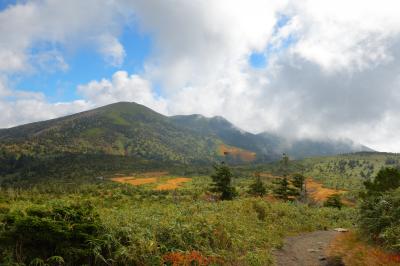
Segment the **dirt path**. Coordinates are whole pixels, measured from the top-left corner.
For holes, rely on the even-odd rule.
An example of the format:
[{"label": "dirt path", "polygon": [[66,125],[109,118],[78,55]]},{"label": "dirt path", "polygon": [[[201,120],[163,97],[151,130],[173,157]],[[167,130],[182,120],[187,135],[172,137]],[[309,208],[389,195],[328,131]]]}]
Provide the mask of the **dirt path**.
[{"label": "dirt path", "polygon": [[319,266],[326,265],[324,260],[321,258],[325,258],[325,251],[329,244],[339,232],[333,231],[315,231],[315,232],[303,234],[298,236],[293,237],[289,237],[285,240],[283,248],[274,252],[275,257],[277,266]]}]

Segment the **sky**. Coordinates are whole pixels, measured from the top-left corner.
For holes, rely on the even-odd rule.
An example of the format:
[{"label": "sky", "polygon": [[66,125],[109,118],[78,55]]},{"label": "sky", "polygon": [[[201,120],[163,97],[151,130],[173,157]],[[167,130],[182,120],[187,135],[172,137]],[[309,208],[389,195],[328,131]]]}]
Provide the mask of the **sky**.
[{"label": "sky", "polygon": [[58,117],[121,101],[135,101],[166,115],[199,113],[208,116],[223,116],[242,129],[255,133],[266,131],[292,138],[333,139],[350,139],[380,151],[400,152],[400,29],[399,2],[395,0],[364,1],[354,0],[236,0],[84,0],[59,1],[55,0],[0,0],[0,129]]}]

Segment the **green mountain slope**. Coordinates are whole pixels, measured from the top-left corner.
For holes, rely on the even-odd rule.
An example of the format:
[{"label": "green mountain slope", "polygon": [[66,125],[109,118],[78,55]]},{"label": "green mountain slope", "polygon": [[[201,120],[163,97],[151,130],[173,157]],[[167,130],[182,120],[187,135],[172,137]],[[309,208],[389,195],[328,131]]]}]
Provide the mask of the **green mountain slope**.
[{"label": "green mountain slope", "polygon": [[254,134],[241,130],[222,117],[207,118],[200,115],[176,116],[168,117],[160,114],[144,106],[134,103],[121,102],[80,113],[56,119],[24,125],[8,129],[0,129],[0,153],[22,155],[34,157],[52,157],[65,154],[122,156],[159,162],[192,163],[208,163],[222,158],[231,162],[264,162],[279,159],[282,152],[286,152],[296,158],[311,156],[335,154],[364,150],[368,150],[365,146],[355,150],[353,143],[337,142],[319,142],[308,140],[296,141],[287,146],[288,140],[269,133]]},{"label": "green mountain slope", "polygon": [[312,176],[317,180],[321,182],[327,187],[345,189],[355,191],[364,188],[363,183],[365,181],[374,178],[382,168],[395,168],[400,169],[400,154],[391,153],[369,152],[359,152],[357,153],[329,156],[309,158],[302,161],[302,162],[305,167],[307,175]]},{"label": "green mountain slope", "polygon": [[184,163],[198,161],[209,161],[217,156],[217,147],[219,140],[211,136],[204,136],[177,126],[167,117],[157,113],[146,107],[133,103],[117,103],[85,112],[52,120],[30,124],[0,131],[0,141],[2,148],[10,152],[40,156],[64,153],[83,154],[101,154],[131,156],[153,160],[175,161]]},{"label": "green mountain slope", "polygon": [[178,115],[170,118],[177,124],[184,127],[189,130],[205,135],[213,134],[222,140],[226,144],[241,148],[247,150],[256,152],[258,160],[270,160],[279,159],[282,153],[287,153],[293,158],[299,159],[307,157],[332,155],[356,152],[365,151],[374,151],[366,146],[356,144],[350,140],[313,140],[309,139],[291,140],[266,132],[258,134],[254,134],[241,130],[222,117],[216,117],[208,118],[201,115]]},{"label": "green mountain slope", "polygon": [[187,129],[205,136],[213,135],[222,140],[224,144],[240,148],[249,151],[255,152],[258,161],[267,161],[279,159],[281,155],[275,148],[274,145],[254,134],[242,130],[238,128],[224,118],[219,116],[208,118],[198,114],[194,115],[180,115],[171,117],[174,123]]}]

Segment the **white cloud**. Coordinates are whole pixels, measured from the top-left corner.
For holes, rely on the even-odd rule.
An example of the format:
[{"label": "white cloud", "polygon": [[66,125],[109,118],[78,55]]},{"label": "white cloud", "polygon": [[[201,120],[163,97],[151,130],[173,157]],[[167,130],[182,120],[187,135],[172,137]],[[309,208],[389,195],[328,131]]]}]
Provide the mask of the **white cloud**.
[{"label": "white cloud", "polygon": [[[383,144],[395,140],[383,134],[378,145],[374,130],[361,133],[360,129],[379,126],[388,130],[392,127],[385,117],[388,112],[398,112],[399,97],[396,93],[399,65],[398,45],[400,29],[400,20],[397,14],[395,1],[289,1],[288,5],[271,1],[234,2],[216,1],[211,2],[197,1],[186,2],[180,1],[159,3],[148,1],[133,5],[143,29],[154,34],[156,52],[147,65],[147,78],[161,80],[167,88],[165,92],[170,113],[202,113],[208,115],[223,115],[240,126],[252,131],[271,130],[294,137],[346,137],[372,145],[376,148],[391,146]],[[262,51],[269,44],[279,50],[269,55],[269,68],[257,72],[247,65],[247,58],[252,51]],[[274,34],[278,14],[287,15],[291,20]],[[292,39],[290,44],[285,44],[289,35]],[[285,52],[281,46],[290,45]],[[400,146],[390,148],[399,150]]]},{"label": "white cloud", "polygon": [[[142,104],[162,113],[167,113],[167,105],[166,100],[155,95],[152,90],[150,82],[137,75],[129,75],[124,71],[118,71],[113,75],[111,80],[104,79],[100,81],[92,81],[87,84],[78,86],[78,92],[82,95],[83,99],[70,102],[65,102],[49,103],[43,93],[31,92],[28,91],[8,90],[4,83],[0,83],[0,113],[2,113],[0,120],[1,127],[9,127],[21,124],[49,119],[83,111],[108,104],[123,101],[135,102]],[[6,96],[13,100],[6,100]]]},{"label": "white cloud", "polygon": [[103,35],[99,37],[99,49],[100,53],[104,55],[105,61],[111,65],[116,66],[120,66],[123,62],[126,55],[124,48],[120,42],[119,43],[118,39],[113,36],[109,35]]},{"label": "white cloud", "polygon": [[35,70],[36,71],[40,71],[45,72],[54,73],[58,71],[67,71],[69,68],[68,64],[65,62],[64,58],[61,53],[55,50],[50,50],[52,51],[45,51],[32,55],[31,56],[30,61]]},{"label": "white cloud", "polygon": [[7,79],[5,77],[1,76],[0,77],[0,99],[9,95],[11,92],[8,88],[7,83]]},{"label": "white cloud", "polygon": [[152,79],[161,80],[168,90],[176,90],[186,86],[197,85],[206,85],[211,81],[226,76],[226,71],[235,68],[239,71],[247,64],[247,58],[253,50],[262,51],[266,46],[271,36],[276,22],[277,12],[284,6],[286,1],[265,1],[261,0],[239,1],[220,0],[216,1],[204,1],[198,0],[188,1],[182,0],[174,1],[170,0],[164,1],[148,0],[150,1],[127,1],[134,10],[138,22],[142,29],[153,34],[154,42],[154,55],[147,64],[147,74]]},{"label": "white cloud", "polygon": [[2,114],[0,117],[0,124],[4,127],[10,127],[22,124],[50,119],[86,110],[94,107],[82,100],[78,100],[70,102],[60,103],[49,103],[41,93],[35,93],[17,92],[13,94],[13,100],[8,100],[0,99],[0,113]]},{"label": "white cloud", "polygon": [[123,24],[121,23],[125,18],[114,1],[100,0],[90,0],[82,1],[76,0],[62,1],[44,0],[42,1],[29,1],[20,4],[12,5],[0,13],[0,56],[0,72],[12,73],[30,70],[32,63],[36,63],[36,53],[31,50],[37,45],[47,47],[42,53],[50,63],[60,62],[62,67],[66,63],[57,49],[60,45],[72,49],[84,45],[97,46],[108,62],[112,64],[120,64],[124,56],[124,50],[117,38]]},{"label": "white cloud", "polygon": [[92,105],[99,106],[115,102],[123,101],[136,102],[147,106],[159,112],[166,113],[166,104],[165,100],[155,95],[152,90],[150,83],[146,80],[137,75],[128,76],[128,73],[124,71],[117,71],[112,77],[111,81],[104,79],[100,81],[92,81],[85,85],[78,86],[78,92],[82,94],[85,100]]},{"label": "white cloud", "polygon": [[293,15],[298,22],[297,29],[297,35],[300,36],[298,43],[293,49],[294,52],[309,60],[320,64],[324,69],[329,71],[340,70],[344,68],[351,71],[361,71],[365,68],[369,68],[392,59],[387,49],[393,39],[400,31],[400,18],[396,10],[398,6],[397,1],[386,0],[382,1],[363,1],[359,0],[347,1],[343,0],[331,1],[305,0],[307,1],[292,1]]},{"label": "white cloud", "polygon": [[104,57],[106,62],[113,65],[120,65],[123,61],[125,54],[124,48],[117,39],[123,24],[125,16],[114,1],[102,0],[90,0],[84,1],[74,0],[64,1],[45,0],[41,1],[25,1],[9,6],[0,12],[0,63],[0,110],[2,114],[0,118],[0,127],[8,127],[29,122],[52,118],[92,108],[96,104],[83,100],[61,103],[49,103],[43,94],[21,91],[13,88],[14,83],[10,80],[19,75],[47,72],[67,71],[69,67],[61,51],[66,50],[70,53],[82,46],[95,47]]},{"label": "white cloud", "polygon": [[[85,1],[53,1],[47,0],[14,6],[0,13],[0,35],[9,37],[0,39],[0,74],[5,75],[19,71],[26,71],[32,67],[42,69],[39,58],[33,58],[28,49],[35,43],[49,43],[55,54],[43,54],[43,65],[67,66],[55,44],[60,44],[71,49],[84,45],[95,47],[110,65],[122,65],[126,51],[118,39],[121,28],[128,23],[138,24],[141,30],[152,35],[153,50],[143,73],[131,75],[129,70],[115,73],[112,78],[81,85],[78,89],[82,96],[82,101],[55,105],[46,103],[46,99],[33,97],[27,105],[38,110],[34,117],[17,108],[21,95],[12,101],[1,100],[0,106],[6,115],[0,125],[8,125],[46,118],[45,111],[47,107],[49,117],[118,101],[136,101],[166,114],[199,113],[207,115],[223,115],[242,128],[253,131],[269,130],[295,137],[347,137],[379,149],[400,151],[400,144],[395,133],[400,131],[400,96],[398,92],[400,76],[400,19],[397,1],[374,1],[268,0],[235,1],[223,0],[206,1],[202,0],[157,0]],[[252,69],[247,60],[252,52],[264,52],[268,57],[268,66],[264,69]],[[161,84],[163,98],[154,93],[151,84]],[[282,28],[275,27],[281,15],[290,19]],[[0,95],[9,95],[11,90],[4,84],[0,89]]]}]

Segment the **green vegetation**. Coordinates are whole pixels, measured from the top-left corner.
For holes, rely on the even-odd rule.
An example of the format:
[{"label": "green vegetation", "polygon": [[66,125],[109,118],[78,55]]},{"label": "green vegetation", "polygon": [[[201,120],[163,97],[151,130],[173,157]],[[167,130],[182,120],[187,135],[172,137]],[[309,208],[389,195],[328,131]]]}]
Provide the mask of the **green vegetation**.
[{"label": "green vegetation", "polygon": [[389,191],[382,193],[379,195],[369,196],[362,202],[360,210],[360,227],[365,236],[379,244],[383,244],[387,248],[400,252],[400,223],[399,225],[400,217],[400,189]]},{"label": "green vegetation", "polygon": [[390,249],[400,251],[400,171],[393,168],[388,168],[380,170],[379,172],[373,181],[369,181],[365,182],[366,186],[366,193],[361,194],[363,199],[360,208],[360,228],[370,239],[385,246]]},{"label": "green vegetation", "polygon": [[345,189],[353,191],[361,191],[364,187],[363,183],[367,180],[369,180],[376,176],[381,169],[389,167],[394,168],[400,168],[400,155],[387,153],[363,152],[359,153],[325,157],[319,157],[306,159],[301,162],[305,170],[304,174],[307,176],[312,176],[317,180],[321,182],[328,187],[341,189]]},{"label": "green vegetation", "polygon": [[400,172],[398,169],[392,168],[386,168],[381,170],[380,170],[375,178],[371,181],[372,180],[367,180],[364,184],[366,188],[368,194],[374,194],[383,192],[396,189],[396,188],[400,187]]},{"label": "green vegetation", "polygon": [[231,200],[238,195],[237,194],[235,187],[231,185],[233,176],[231,172],[231,171],[228,166],[227,166],[223,163],[220,164],[222,165],[214,165],[215,172],[211,177],[213,181],[212,188],[211,186],[211,191],[219,194],[219,198],[222,200]]},{"label": "green vegetation", "polygon": [[[0,173],[12,170],[3,165],[11,164],[13,169],[20,167],[22,163],[15,165],[12,161],[21,161],[21,157],[32,159],[46,167],[56,157],[85,156],[115,156],[115,160],[125,157],[162,164],[167,168],[170,163],[206,165],[222,159],[230,163],[243,163],[243,158],[236,156],[225,156],[219,152],[220,145],[225,145],[235,149],[244,151],[248,154],[256,154],[255,158],[246,158],[253,163],[264,163],[278,159],[281,152],[290,148],[283,145],[285,141],[277,136],[264,133],[260,134],[253,134],[240,130],[222,117],[207,118],[196,115],[167,117],[141,105],[133,103],[122,102],[113,104],[88,111],[56,119],[24,125],[13,128],[0,130]],[[314,151],[310,153],[331,154],[354,151],[351,145],[342,145],[339,150],[332,149],[333,143],[328,145],[307,141],[299,146],[300,151],[309,147]],[[302,158],[308,153],[298,153],[290,151]],[[290,147],[296,147],[295,143]]]},{"label": "green vegetation", "polygon": [[[375,179],[366,182],[369,193],[363,193],[359,216],[355,208],[342,206],[339,196],[330,196],[324,206],[304,204],[300,195],[308,172],[321,166],[320,161],[326,162],[326,158],[314,159],[318,166],[311,166],[310,160],[281,162],[259,165],[235,166],[231,168],[224,164],[216,166],[214,170],[190,165],[171,165],[171,171],[175,176],[160,178],[164,180],[184,175],[192,177],[192,181],[175,191],[155,191],[151,185],[136,186],[114,183],[107,179],[117,173],[124,174],[164,168],[162,163],[158,166],[151,162],[141,161],[137,164],[131,164],[133,158],[125,157],[112,161],[114,157],[81,155],[64,157],[60,161],[56,158],[44,170],[28,157],[22,157],[3,168],[21,165],[23,170],[17,177],[12,169],[0,178],[2,184],[0,192],[0,265],[30,264],[43,265],[150,265],[171,264],[182,259],[217,265],[272,265],[271,249],[279,247],[284,237],[296,233],[335,227],[351,228],[358,218],[359,226],[364,235],[370,235],[373,240],[393,250],[398,250],[400,191],[394,189],[398,175],[397,169],[382,170]],[[362,155],[367,162],[379,157],[385,166],[386,157],[395,155]],[[287,177],[279,178],[269,178],[255,173],[265,172]],[[337,160],[356,160],[358,155],[338,156]],[[269,197],[258,197],[271,193],[283,201],[269,201]],[[34,172],[36,183],[31,179],[22,177],[21,173],[29,174]],[[209,191],[211,186],[221,199],[231,199],[219,201]],[[115,164],[102,164],[107,159]],[[345,172],[351,169],[347,161]],[[353,178],[343,178],[344,184]],[[59,178],[51,179],[56,173]],[[390,166],[397,166],[390,160]]]},{"label": "green vegetation", "polygon": [[342,204],[341,198],[339,194],[332,194],[334,195],[330,195],[326,201],[324,202],[324,206],[327,207],[332,207],[340,209],[343,207],[343,202]]},{"label": "green vegetation", "polygon": [[[273,190],[274,196],[279,199],[286,201],[290,200],[294,200],[296,196],[299,196],[302,189],[302,185],[300,189],[297,186],[301,180],[298,174],[295,175],[296,178],[290,182],[289,181],[290,168],[289,157],[287,154],[283,153],[282,159],[279,163],[279,171],[282,177],[277,179],[273,182],[275,186]],[[304,182],[304,179],[301,181]],[[296,182],[292,181],[296,180]]]},{"label": "green vegetation", "polygon": [[[272,265],[271,249],[280,247],[284,237],[301,232],[319,230],[335,227],[350,227],[358,220],[360,230],[373,240],[391,249],[399,251],[400,175],[400,156],[395,154],[361,153],[308,159],[297,161],[284,154],[280,162],[265,163],[277,157],[278,152],[282,151],[279,140],[265,134],[256,135],[240,131],[222,117],[207,118],[195,116],[166,117],[137,104],[119,103],[75,115],[0,131],[0,265],[181,265],[188,262],[192,265]],[[191,177],[176,190],[155,190],[153,184],[137,186],[112,182],[110,177],[137,176],[142,172],[168,170],[170,175],[155,178],[159,182],[178,177]],[[340,195],[331,195],[333,190],[324,191],[329,197],[324,206],[305,195],[309,175],[329,188],[344,189]],[[233,149],[255,152],[257,160],[245,165],[219,153],[218,147],[223,144]],[[346,150],[345,146],[336,148],[329,144],[302,141],[292,145],[311,154],[323,146],[329,151]],[[341,197],[345,198],[344,202],[356,204],[362,194],[358,218],[356,208],[342,205]],[[233,166],[222,164],[211,165],[223,159]],[[319,184],[314,182],[314,189],[321,191]]]},{"label": "green vegetation", "polygon": [[127,156],[147,160],[167,162],[192,163],[210,162],[218,158],[217,145],[223,141],[211,135],[202,135],[178,126],[167,117],[157,113],[143,106],[133,103],[117,103],[86,112],[52,120],[25,125],[14,128],[2,130],[0,134],[0,153],[7,153],[13,155],[18,159],[21,155],[44,159],[53,156],[59,156],[67,154],[77,154]]},{"label": "green vegetation", "polygon": [[280,178],[275,181],[275,187],[273,191],[276,198],[281,199],[285,201],[289,200],[289,199],[293,200],[295,196],[299,195],[299,194],[298,190],[291,185],[286,177],[282,177],[284,178]]},{"label": "green vegetation", "polygon": [[249,194],[253,195],[254,196],[263,196],[267,194],[267,189],[261,178],[259,173],[256,173],[254,182],[249,186]]},{"label": "green vegetation", "polygon": [[15,210],[5,214],[2,220],[3,229],[0,238],[0,249],[3,250],[3,263],[9,263],[14,262],[32,264],[42,261],[46,261],[50,263],[55,263],[65,261],[72,265],[95,264],[99,260],[104,260],[104,255],[111,250],[108,250],[113,243],[108,243],[107,235],[103,234],[103,228],[97,215],[93,213],[93,208],[90,204],[84,205],[73,205],[69,206],[55,203],[54,206],[42,205],[37,205],[27,208],[24,212]]},{"label": "green vegetation", "polygon": [[[279,202],[271,203],[262,198],[248,196],[249,187],[247,178],[236,178],[232,173],[231,185],[238,188],[238,197],[229,201],[209,201],[208,192],[212,179],[206,176],[192,176],[193,181],[174,191],[154,191],[145,186],[134,186],[116,183],[106,180],[73,182],[63,181],[51,181],[39,183],[29,188],[4,188],[0,190],[0,236],[1,240],[0,251],[1,265],[13,265],[17,263],[50,263],[63,260],[66,265],[159,265],[163,262],[169,264],[171,259],[181,256],[206,259],[218,265],[268,265],[272,264],[271,248],[280,246],[285,236],[305,231],[310,231],[339,226],[350,227],[355,210],[347,208],[340,211],[327,208],[311,207],[301,204]],[[33,239],[41,240],[33,246]],[[49,250],[43,247],[54,247]]]},{"label": "green vegetation", "polygon": [[293,174],[292,181],[293,186],[297,189],[298,192],[297,193],[298,199],[302,201],[306,201],[307,197],[307,193],[305,183],[306,177],[303,175],[298,173],[294,173],[296,174]]},{"label": "green vegetation", "polygon": [[292,182],[293,186],[297,188],[299,191],[303,191],[304,189],[305,180],[305,176],[301,174],[297,173],[293,175]]}]

